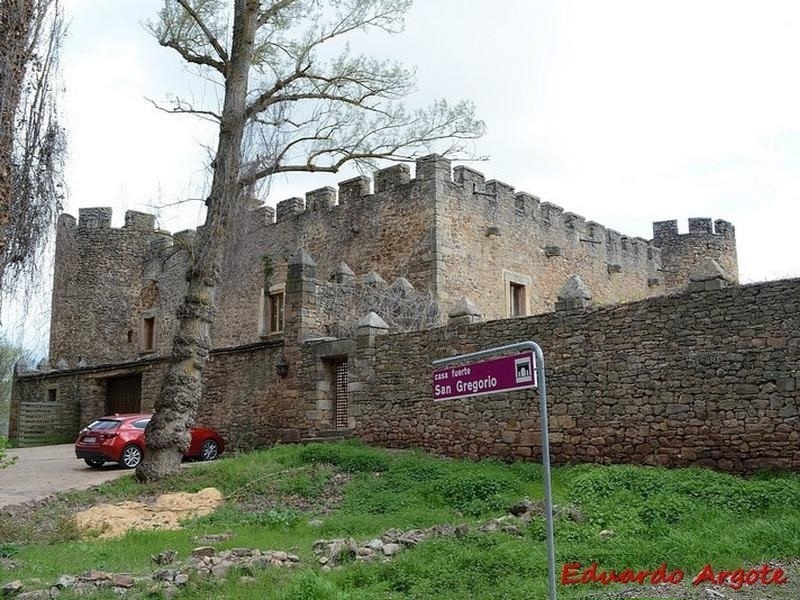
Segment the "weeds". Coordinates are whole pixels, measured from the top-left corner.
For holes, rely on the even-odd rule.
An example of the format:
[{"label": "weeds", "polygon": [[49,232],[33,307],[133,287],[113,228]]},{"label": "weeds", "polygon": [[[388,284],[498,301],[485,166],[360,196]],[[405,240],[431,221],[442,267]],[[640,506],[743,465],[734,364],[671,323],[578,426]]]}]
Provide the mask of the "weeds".
[{"label": "weeds", "polygon": [[[502,514],[522,497],[541,498],[541,467],[531,463],[473,462],[435,458],[420,452],[391,452],[352,442],[278,447],[184,470],[179,477],[142,487],[128,476],[90,491],[67,493],[54,501],[13,515],[0,514],[0,557],[11,555],[19,565],[12,578],[56,579],[60,574],[100,569],[136,572],[149,569],[149,556],[170,547],[185,557],[194,545],[193,539],[212,533],[228,533],[217,548],[256,547],[298,553],[304,566],[296,571],[265,570],[244,583],[232,577],[224,581],[194,581],[178,595],[182,598],[334,599],[339,600],[427,598],[526,600],[547,597],[544,520],[536,516],[519,537],[504,533],[475,533],[477,523]],[[553,487],[557,506],[576,505],[584,518],[578,521],[562,515],[555,524],[557,563],[597,561],[603,568],[649,568],[665,562],[690,574],[709,562],[719,569],[800,556],[800,476],[765,474],[747,479],[700,469],[673,470],[627,466],[583,466],[554,468]],[[73,509],[94,502],[149,498],[166,491],[195,491],[206,486],[217,486],[227,499],[213,514],[186,523],[180,532],[132,532],[119,540],[81,540],[68,519]],[[474,532],[462,538],[431,539],[385,563],[354,562],[329,572],[320,571],[310,547],[318,538],[351,537],[364,541],[391,528],[406,529],[466,521]],[[597,597],[590,585],[563,588],[558,597],[566,599]],[[320,513],[334,487],[337,501]],[[0,582],[13,576],[0,565]],[[800,597],[800,588],[791,588],[786,597]],[[800,574],[790,572],[790,581],[798,580]],[[603,528],[613,532],[601,538]]]}]

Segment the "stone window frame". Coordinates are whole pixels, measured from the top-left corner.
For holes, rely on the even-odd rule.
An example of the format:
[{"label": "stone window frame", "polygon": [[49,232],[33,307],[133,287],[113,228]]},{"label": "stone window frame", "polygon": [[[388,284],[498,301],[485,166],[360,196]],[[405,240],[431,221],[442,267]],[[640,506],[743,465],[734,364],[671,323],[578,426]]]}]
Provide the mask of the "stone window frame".
[{"label": "stone window frame", "polygon": [[[285,328],[285,302],[286,298],[285,283],[281,283],[262,288],[260,296],[259,307],[258,329],[260,337],[268,337],[282,334]],[[280,329],[272,330],[271,327],[272,320],[271,318],[272,302],[270,298],[279,294],[283,296],[283,313],[280,320],[281,325]]]},{"label": "stone window frame", "polygon": [[[60,394],[59,386],[56,384],[52,384],[45,387],[45,393],[43,398],[43,402],[50,404],[54,404],[58,402]],[[51,392],[54,392],[52,400],[51,398]]]},{"label": "stone window frame", "polygon": [[[531,314],[530,305],[531,298],[530,291],[532,287],[532,277],[516,272],[504,269],[502,272],[504,296],[504,310],[506,318],[514,318],[523,316],[527,316]],[[524,297],[523,310],[522,314],[516,315],[512,315],[511,304],[511,290],[512,284],[516,286],[522,286],[524,289]]]},{"label": "stone window frame", "polygon": [[[139,321],[139,350],[140,354],[149,354],[157,352],[159,333],[159,328],[157,315],[157,311],[147,311],[142,313],[141,313]],[[146,338],[145,331],[145,321],[151,318],[153,322],[152,339],[152,347],[148,348],[145,347]]]}]

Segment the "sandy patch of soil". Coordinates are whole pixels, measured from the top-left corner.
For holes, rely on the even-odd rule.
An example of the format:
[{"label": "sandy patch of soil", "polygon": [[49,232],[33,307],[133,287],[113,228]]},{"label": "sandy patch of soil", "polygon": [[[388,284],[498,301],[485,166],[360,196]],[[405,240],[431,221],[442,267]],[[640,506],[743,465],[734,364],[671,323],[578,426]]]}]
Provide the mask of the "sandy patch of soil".
[{"label": "sandy patch of soil", "polygon": [[212,512],[223,500],[221,492],[215,488],[206,488],[194,493],[179,492],[160,495],[152,504],[129,501],[113,504],[101,504],[75,514],[75,521],[79,531],[96,533],[102,538],[110,538],[122,536],[129,530],[178,529],[182,520],[206,515]]}]

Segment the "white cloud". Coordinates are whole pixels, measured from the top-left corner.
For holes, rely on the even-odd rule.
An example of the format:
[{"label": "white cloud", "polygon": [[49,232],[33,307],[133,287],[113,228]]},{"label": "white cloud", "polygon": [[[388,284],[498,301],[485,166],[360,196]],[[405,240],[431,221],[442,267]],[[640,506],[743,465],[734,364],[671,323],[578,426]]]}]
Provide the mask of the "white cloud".
[{"label": "white cloud", "polygon": [[[477,145],[478,153],[491,155],[491,161],[473,166],[495,177],[630,235],[651,236],[650,221],[677,217],[685,230],[687,216],[723,217],[736,225],[742,279],[746,281],[800,275],[800,265],[789,248],[800,213],[800,79],[796,75],[796,60],[800,53],[800,4],[792,1],[759,3],[731,0],[648,2],[626,0],[541,2],[528,0],[418,0],[408,15],[406,32],[398,36],[368,35],[354,41],[354,48],[418,66],[419,93],[413,100],[417,105],[440,97],[474,99],[489,132]],[[159,47],[140,24],[156,14],[160,0],[67,0],[66,8],[72,24],[64,55],[65,109],[70,137],[69,210],[92,205],[113,205],[117,224],[125,208],[142,209],[159,196],[165,201],[202,195],[205,154],[197,143],[213,141],[213,131],[194,120],[161,114],[143,99],[192,90],[198,98],[215,92],[189,76],[171,51]],[[336,176],[301,176],[276,179],[272,184],[269,203],[350,177],[346,172]],[[163,226],[174,230],[198,223],[197,206],[163,211]]]}]

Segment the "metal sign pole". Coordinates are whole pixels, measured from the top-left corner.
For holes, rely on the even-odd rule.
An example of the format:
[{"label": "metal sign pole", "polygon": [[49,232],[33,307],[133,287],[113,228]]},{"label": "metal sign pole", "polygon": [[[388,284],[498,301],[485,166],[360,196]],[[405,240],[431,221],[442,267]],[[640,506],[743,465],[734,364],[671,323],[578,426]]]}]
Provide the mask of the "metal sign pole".
[{"label": "metal sign pole", "polygon": [[526,341],[467,354],[436,360],[432,364],[435,368],[472,359],[477,359],[510,351],[523,349],[533,351],[536,363],[537,383],[539,394],[539,406],[542,435],[542,452],[545,506],[548,576],[549,600],[556,600],[556,582],[554,536],[552,491],[551,482],[550,454],[545,373],[543,352],[539,345],[532,341]]}]

